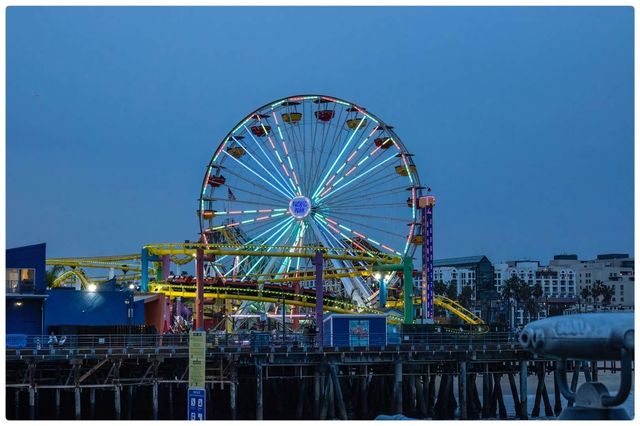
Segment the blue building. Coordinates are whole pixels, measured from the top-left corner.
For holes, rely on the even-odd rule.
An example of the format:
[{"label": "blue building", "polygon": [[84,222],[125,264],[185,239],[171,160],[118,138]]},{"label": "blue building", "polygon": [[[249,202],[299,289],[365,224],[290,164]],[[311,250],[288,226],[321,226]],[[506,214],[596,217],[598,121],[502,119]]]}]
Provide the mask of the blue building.
[{"label": "blue building", "polygon": [[46,256],[46,243],[21,247],[6,250],[6,334],[27,334],[31,335],[42,334],[44,323],[44,304],[47,297],[46,290],[45,260]]},{"label": "blue building", "polygon": [[332,314],[326,316],[323,321],[324,325],[323,330],[324,337],[323,341],[325,346],[338,347],[360,346],[364,347],[371,346],[383,346],[387,344],[387,332],[386,315],[366,314]]}]

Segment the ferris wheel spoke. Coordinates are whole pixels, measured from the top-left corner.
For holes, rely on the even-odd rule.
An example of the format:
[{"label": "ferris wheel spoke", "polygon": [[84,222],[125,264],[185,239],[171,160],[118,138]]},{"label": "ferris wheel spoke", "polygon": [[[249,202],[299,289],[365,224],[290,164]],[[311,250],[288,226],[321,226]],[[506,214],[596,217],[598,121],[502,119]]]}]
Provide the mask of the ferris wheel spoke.
[{"label": "ferris wheel spoke", "polygon": [[[282,230],[294,220],[293,216],[285,219],[280,220],[278,223],[245,243],[244,244],[245,246],[257,242],[261,238],[266,235],[270,235],[272,236],[276,234]],[[232,256],[230,255],[225,255],[217,259],[220,261]],[[235,251],[241,250],[240,246]],[[260,243],[260,244],[264,244],[264,241]]]},{"label": "ferris wheel spoke", "polygon": [[369,256],[374,257],[365,247],[358,244],[346,235],[342,234],[338,229],[335,229],[335,232],[339,234],[353,245],[352,247],[347,246],[344,242],[340,241],[337,237],[335,237],[334,233],[330,231],[326,224],[318,217],[314,215],[313,220],[325,231],[326,235],[330,236],[334,240],[343,248],[349,250],[354,250],[354,245],[359,250],[366,252]]},{"label": "ferris wheel spoke", "polygon": [[322,204],[332,206],[344,204],[346,201],[360,199],[370,195],[384,195],[393,193],[397,194],[407,190],[406,184],[402,186],[389,188],[390,184],[396,184],[402,182],[395,182],[399,179],[392,173],[380,176],[385,170],[380,168],[379,171],[371,174],[366,182],[362,182],[358,185],[355,185],[343,191],[335,196],[323,201]]},{"label": "ferris wheel spoke", "polygon": [[239,140],[232,136],[232,138],[240,147],[244,149],[247,154],[270,176],[276,184],[277,182],[281,188],[285,191],[290,191],[290,188],[286,185],[286,181],[284,185],[273,176],[261,162],[248,150],[239,142]]},{"label": "ferris wheel spoke", "polygon": [[[223,203],[227,203],[231,204],[232,203],[244,205],[251,205],[260,206],[260,208],[265,208],[276,209],[276,207],[272,205],[266,205],[262,202],[258,202],[245,200],[233,199],[224,198],[208,197],[203,197],[202,200],[206,202],[214,202],[218,201]],[[278,204],[281,206],[283,203]]]},{"label": "ferris wheel spoke", "polygon": [[[282,128],[281,128],[276,116],[275,111],[272,109],[271,111],[277,126],[277,129],[284,149],[288,157],[290,157],[289,151],[286,144],[285,139],[289,141],[293,152],[293,157],[299,173],[296,174],[291,160],[289,158],[288,160],[293,176],[300,193],[303,193],[304,189],[304,177],[300,173],[300,157],[298,153],[300,148],[298,141],[289,134],[289,129],[292,125],[287,125],[283,122]],[[289,106],[287,113],[291,114],[295,112]],[[301,157],[304,158],[304,150],[303,148]],[[281,129],[284,129],[285,138]],[[303,113],[302,119],[303,121],[305,117]]]},{"label": "ferris wheel spoke", "polygon": [[[359,250],[366,252],[370,257],[375,257],[371,252],[369,248],[367,248],[351,238],[345,234],[339,229],[331,223],[326,221],[326,219],[320,215],[316,215],[314,218],[319,225],[324,228],[327,232],[331,233],[329,229],[335,234],[339,235],[348,241],[355,247]],[[334,239],[338,239],[332,235]]]},{"label": "ferris wheel spoke", "polygon": [[[282,200],[282,198],[273,198],[264,193],[259,193],[251,191],[247,188],[233,185],[226,183],[225,186],[236,192],[228,194],[226,202],[239,202],[233,199],[236,198],[236,193],[243,196],[249,194],[256,196],[261,200],[260,203],[262,203],[262,199],[274,202],[281,206],[287,202]],[[245,182],[249,183],[253,186],[268,191],[268,194],[280,197],[281,195],[268,190],[270,189],[259,184],[253,183],[244,176],[230,171],[227,172]],[[254,201],[243,201],[248,204],[257,205],[258,203]]]},{"label": "ferris wheel spoke", "polygon": [[[246,132],[251,138],[253,140],[265,159],[269,162],[274,171],[279,177],[283,182],[277,181],[282,185],[284,182],[284,186],[288,188],[287,191],[288,192],[292,190],[295,194],[295,187],[289,179],[289,181],[282,175],[281,170],[273,161],[271,157],[262,146],[262,144],[255,138],[250,130],[245,125],[244,128]],[[280,158],[274,143],[268,135],[268,139],[268,140],[274,151],[278,160],[280,160]],[[265,134],[269,134],[260,119],[260,124]],[[291,189],[287,186],[290,185]]]},{"label": "ferris wheel spoke", "polygon": [[325,216],[325,218],[329,221],[337,219],[341,223],[345,223],[352,224],[361,228],[365,228],[386,234],[395,237],[403,239],[405,238],[405,235],[389,231],[389,230],[373,226],[363,222],[358,222],[351,219],[343,215],[339,215],[334,213],[335,214],[331,214],[331,217]]},{"label": "ferris wheel spoke", "polygon": [[[295,224],[285,222],[281,227],[263,242],[263,244],[267,244],[269,242],[273,239],[275,240],[273,245],[277,244],[277,242],[281,239],[277,237],[284,235],[290,227]],[[245,262],[252,257],[256,256],[247,255],[242,257],[234,266],[231,270],[227,271],[224,275],[226,278],[230,274],[238,270],[239,267]],[[260,263],[260,259],[254,264],[257,265]],[[270,251],[268,247],[266,251]],[[283,234],[279,234],[280,231]],[[260,258],[261,260],[264,256]],[[219,259],[222,260],[222,258]]]},{"label": "ferris wheel spoke", "polygon": [[[290,228],[297,224],[293,221],[289,226],[279,237],[272,245],[266,248],[266,252],[270,252],[275,249],[279,242],[284,236]],[[245,277],[240,281],[244,281],[246,279],[246,275],[250,274],[256,266],[260,264],[260,261],[264,259],[266,255],[260,257],[252,267],[246,272]],[[278,257],[273,257],[269,263],[264,269],[264,272],[267,273],[270,271]]]},{"label": "ferris wheel spoke", "polygon": [[[310,152],[311,159],[315,158],[314,147],[319,147],[318,161],[312,161],[309,168],[307,179],[308,184],[307,193],[314,188],[322,170],[328,163],[338,139],[339,130],[335,124],[330,123],[326,123],[321,126],[322,132],[322,138],[319,144],[315,144],[315,137]],[[329,145],[327,139],[332,129],[334,130],[331,146],[327,156],[323,156],[325,146]],[[334,102],[332,112],[334,117],[336,114],[336,109],[338,104]],[[338,118],[339,123],[341,120],[343,112],[341,108],[340,114]],[[319,119],[315,121],[318,123]]]},{"label": "ferris wheel spoke", "polygon": [[337,177],[344,171],[343,179],[347,177],[351,174],[365,162],[369,156],[360,159],[365,151],[363,147],[366,143],[376,131],[376,127],[374,127],[372,131],[358,144],[354,144],[356,145],[352,152],[347,156],[345,161],[341,164],[327,181],[321,191],[317,192],[321,194],[326,191],[330,186],[333,181],[337,178],[339,179],[336,183],[342,180]]},{"label": "ferris wheel spoke", "polygon": [[[321,180],[323,171],[326,169],[333,156],[335,150],[339,149],[340,143],[343,139],[343,134],[345,131],[342,125],[338,125],[332,122],[326,124],[327,131],[324,138],[328,137],[333,128],[333,134],[329,139],[332,141],[330,145],[328,144],[323,140],[319,147],[320,151],[318,155],[319,160],[316,164],[314,171],[310,180],[310,189],[314,190],[320,185],[319,181]],[[342,106],[339,110],[339,114],[336,123],[342,123],[345,110]],[[339,105],[335,102],[333,111],[334,117]],[[324,147],[329,145],[329,151],[325,154]]]},{"label": "ferris wheel spoke", "polygon": [[[266,183],[272,188],[285,197],[286,199],[293,198],[293,195],[284,192],[263,177],[252,169],[231,155],[223,151],[227,156],[227,157],[232,159],[261,180]],[[227,168],[226,170],[231,173],[238,177],[242,175],[235,174]],[[249,182],[251,182],[246,179],[243,179]]]},{"label": "ferris wheel spoke", "polygon": [[389,157],[383,161],[372,167],[360,174],[346,182],[329,190],[329,192],[325,191],[324,195],[317,198],[316,201],[319,202],[325,199],[329,196],[332,195],[366,176],[385,164],[395,159],[395,154],[394,156]]},{"label": "ferris wheel spoke", "polygon": [[404,239],[405,237],[404,235],[400,235],[383,230],[379,228],[373,227],[360,223],[352,222],[347,219],[334,215],[332,216],[337,217],[341,220],[339,222],[329,217],[325,217],[326,221],[331,224],[335,227],[340,228],[356,236],[366,240],[371,243],[380,248],[382,248],[389,252],[393,254],[402,255],[398,251],[393,248],[374,239],[369,237],[365,234],[356,230],[350,228],[344,225],[340,222],[344,222],[353,223],[360,227],[370,229],[397,237]]},{"label": "ferris wheel spoke", "polygon": [[[278,133],[280,137],[281,142],[287,163],[286,166],[278,154],[278,160],[280,160],[281,166],[290,179],[292,175],[293,177],[292,185],[295,182],[296,195],[302,195],[301,183],[299,178],[295,171],[295,170],[290,154],[287,142],[286,142],[284,137],[278,120],[275,111],[272,111],[272,115],[276,124]],[[296,144],[293,139],[289,139],[289,141],[294,148]],[[291,172],[291,176],[289,176],[287,169],[287,164]],[[287,132],[286,127],[284,122],[283,125],[285,128],[285,132]],[[297,165],[299,171],[299,162]]]},{"label": "ferris wheel spoke", "polygon": [[314,199],[318,196],[322,186],[336,166],[340,159],[351,143],[356,134],[361,130],[364,131],[368,125],[365,115],[363,115],[358,124],[356,128],[351,133],[345,144],[343,146],[338,155],[327,172],[321,180],[319,185],[314,191],[312,198]]},{"label": "ferris wheel spoke", "polygon": [[[274,233],[268,238],[264,241],[264,245],[274,239],[273,244],[266,248],[266,251],[272,251],[281,239],[287,232],[296,223],[291,222],[282,229],[280,229]],[[235,270],[242,264],[252,257],[256,256],[247,255],[243,256],[241,260],[237,262],[235,268],[229,271],[224,275],[227,276]],[[250,274],[253,269],[258,265],[259,265],[261,260],[267,256],[261,256],[248,271],[244,274],[245,276],[241,281],[246,280],[246,275]]]}]

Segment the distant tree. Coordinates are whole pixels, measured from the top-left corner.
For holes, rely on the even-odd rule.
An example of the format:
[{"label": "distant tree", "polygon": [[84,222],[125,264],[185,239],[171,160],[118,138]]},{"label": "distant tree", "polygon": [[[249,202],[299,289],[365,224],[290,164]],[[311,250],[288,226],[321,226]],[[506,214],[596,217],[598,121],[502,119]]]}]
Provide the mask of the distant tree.
[{"label": "distant tree", "polygon": [[615,294],[614,288],[606,285],[603,285],[601,293],[603,298],[602,302],[604,306],[610,306],[612,299],[612,298]]},{"label": "distant tree", "polygon": [[543,295],[543,290],[541,285],[539,284],[535,284],[531,290],[531,294],[536,300],[540,299]]},{"label": "distant tree", "polygon": [[472,286],[464,286],[461,292],[458,297],[458,301],[464,306],[468,308],[471,306],[472,299],[473,295],[473,290]]},{"label": "distant tree", "polygon": [[434,294],[439,295],[443,295],[446,293],[447,287],[445,283],[443,281],[439,280],[434,282]]},{"label": "distant tree", "polygon": [[600,305],[600,297],[603,296],[604,288],[605,287],[603,282],[599,280],[596,280],[593,285],[591,291],[591,295],[597,307],[598,306]]},{"label": "distant tree", "polygon": [[47,288],[51,288],[52,287],[54,282],[61,274],[65,269],[64,266],[56,265],[55,265],[50,269],[46,271],[45,272],[45,279]]},{"label": "distant tree", "polygon": [[445,294],[447,298],[454,300],[456,300],[458,296],[457,290],[457,286],[456,284],[452,282],[447,286]]},{"label": "distant tree", "polygon": [[582,305],[587,303],[592,294],[591,295],[591,290],[587,287],[585,287],[581,290],[580,295],[579,303],[580,305],[580,311],[582,311]]}]

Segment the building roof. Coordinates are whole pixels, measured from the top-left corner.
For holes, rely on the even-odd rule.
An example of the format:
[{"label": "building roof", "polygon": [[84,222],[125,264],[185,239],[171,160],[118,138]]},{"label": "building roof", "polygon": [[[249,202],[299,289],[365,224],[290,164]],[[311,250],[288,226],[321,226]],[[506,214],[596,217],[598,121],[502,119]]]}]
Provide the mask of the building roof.
[{"label": "building roof", "polygon": [[434,260],[434,266],[438,267],[447,266],[455,266],[470,265],[480,263],[484,259],[488,259],[483,254],[478,256],[470,256],[466,257],[450,258]]}]

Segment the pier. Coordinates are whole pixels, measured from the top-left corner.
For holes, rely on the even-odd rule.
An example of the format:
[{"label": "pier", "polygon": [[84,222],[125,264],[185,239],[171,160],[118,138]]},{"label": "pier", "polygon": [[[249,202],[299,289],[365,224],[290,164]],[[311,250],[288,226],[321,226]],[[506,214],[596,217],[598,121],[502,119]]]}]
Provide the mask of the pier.
[{"label": "pier", "polygon": [[[285,339],[262,339],[256,334],[207,335],[206,397],[207,419],[372,419],[381,414],[438,419],[532,418],[556,416],[567,402],[562,400],[557,387],[547,389],[544,378],[553,372],[554,365],[550,360],[536,359],[521,348],[514,335],[505,333],[459,336],[445,334],[401,335],[400,343],[381,346],[320,348],[295,333]],[[7,350],[7,415],[9,419],[185,419],[188,381],[188,336],[184,335],[120,336],[70,336],[67,346],[54,348],[35,344],[38,338],[30,338],[28,347]],[[599,374],[595,363],[574,363],[568,366],[574,372],[571,385],[576,386],[579,372],[587,377]],[[537,382],[534,405],[528,407],[527,388],[529,379]]]}]

